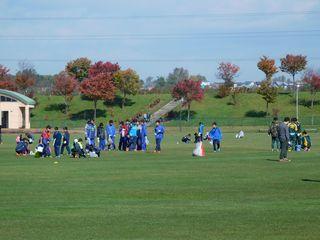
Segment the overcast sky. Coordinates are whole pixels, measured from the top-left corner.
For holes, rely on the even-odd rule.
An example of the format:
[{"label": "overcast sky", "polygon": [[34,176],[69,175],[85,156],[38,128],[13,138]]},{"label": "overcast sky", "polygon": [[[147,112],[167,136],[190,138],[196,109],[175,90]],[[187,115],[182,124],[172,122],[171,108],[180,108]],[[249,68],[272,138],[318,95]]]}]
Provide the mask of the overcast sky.
[{"label": "overcast sky", "polygon": [[[218,62],[222,60],[228,60],[240,66],[241,70],[238,81],[258,81],[263,79],[263,75],[257,70],[256,63],[260,56],[265,55],[278,59],[288,53],[303,54],[309,57],[309,67],[320,68],[320,51],[319,47],[320,33],[320,0],[224,0],[93,0],[89,1],[79,0],[0,0],[0,64],[8,66],[13,74],[18,68],[17,60],[28,59],[34,64],[37,71],[42,74],[54,74],[64,69],[65,61],[84,56],[94,60],[106,60],[118,61],[122,68],[134,68],[142,77],[166,75],[176,67],[184,67],[192,73],[205,75],[209,80],[214,81]],[[92,36],[105,37],[101,40],[91,39]],[[117,38],[105,39],[115,34]],[[34,40],[25,40],[30,37]]]}]

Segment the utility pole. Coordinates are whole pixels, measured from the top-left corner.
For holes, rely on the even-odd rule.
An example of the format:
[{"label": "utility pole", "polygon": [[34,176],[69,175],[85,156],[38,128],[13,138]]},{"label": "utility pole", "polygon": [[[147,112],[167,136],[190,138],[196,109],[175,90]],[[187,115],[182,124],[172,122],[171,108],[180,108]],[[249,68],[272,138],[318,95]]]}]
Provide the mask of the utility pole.
[{"label": "utility pole", "polygon": [[298,121],[299,119],[299,86],[300,88],[299,82],[296,82],[296,117]]}]

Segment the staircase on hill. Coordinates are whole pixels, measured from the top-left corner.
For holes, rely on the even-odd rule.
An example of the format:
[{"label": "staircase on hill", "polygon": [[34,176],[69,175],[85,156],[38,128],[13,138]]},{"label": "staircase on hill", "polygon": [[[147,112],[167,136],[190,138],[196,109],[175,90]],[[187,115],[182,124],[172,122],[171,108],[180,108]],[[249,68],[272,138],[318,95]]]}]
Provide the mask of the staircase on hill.
[{"label": "staircase on hill", "polygon": [[157,111],[151,115],[150,122],[148,123],[148,127],[149,126],[155,123],[156,121],[169,112],[173,110],[181,104],[183,103],[183,99],[179,100],[173,100],[168,103]]}]

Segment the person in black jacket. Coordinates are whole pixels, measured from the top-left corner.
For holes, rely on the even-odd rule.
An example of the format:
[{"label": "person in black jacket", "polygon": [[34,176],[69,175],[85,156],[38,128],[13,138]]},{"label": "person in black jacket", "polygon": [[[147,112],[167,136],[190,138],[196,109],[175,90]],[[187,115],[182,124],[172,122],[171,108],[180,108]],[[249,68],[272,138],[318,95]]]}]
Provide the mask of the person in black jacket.
[{"label": "person in black jacket", "polygon": [[290,141],[289,129],[288,125],[290,121],[290,117],[286,117],[283,122],[280,123],[278,129],[278,135],[280,143],[280,162],[289,162],[288,158],[287,157],[288,149]]}]

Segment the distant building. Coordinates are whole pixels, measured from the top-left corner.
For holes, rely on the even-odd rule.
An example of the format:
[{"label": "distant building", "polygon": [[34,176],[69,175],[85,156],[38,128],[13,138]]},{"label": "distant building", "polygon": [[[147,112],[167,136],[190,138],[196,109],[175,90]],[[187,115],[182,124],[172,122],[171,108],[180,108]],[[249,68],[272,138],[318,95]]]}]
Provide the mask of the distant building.
[{"label": "distant building", "polygon": [[21,128],[30,129],[30,109],[34,108],[36,102],[32,99],[26,96],[19,93],[7,90],[0,89],[0,125],[4,128],[17,129]]}]

